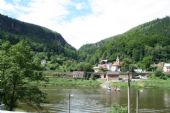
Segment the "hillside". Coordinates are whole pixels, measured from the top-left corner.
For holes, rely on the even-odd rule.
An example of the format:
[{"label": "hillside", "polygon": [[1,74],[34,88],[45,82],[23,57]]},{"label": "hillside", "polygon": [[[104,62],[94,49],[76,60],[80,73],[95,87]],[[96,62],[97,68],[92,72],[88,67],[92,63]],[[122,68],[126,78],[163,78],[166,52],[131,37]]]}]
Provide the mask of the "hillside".
[{"label": "hillside", "polygon": [[50,56],[51,56],[51,54],[55,55],[59,55],[64,56],[70,58],[76,58],[76,49],[69,45],[59,33],[55,32],[43,27],[36,25],[27,23],[14,19],[8,17],[0,14],[0,39],[4,39],[9,41],[14,44],[18,42],[19,40],[24,39],[28,40],[32,46],[35,52],[44,52]]},{"label": "hillside", "polygon": [[[149,57],[152,61],[152,63],[156,63],[161,62],[161,61],[166,62],[170,61],[170,31],[170,17],[165,17],[165,18],[153,20],[153,21],[140,25],[120,35],[111,37],[107,39],[97,43],[83,46],[79,50],[79,56],[83,58],[82,60],[86,60],[88,62],[95,64],[101,59],[107,59],[111,61],[115,60],[118,55],[122,60],[126,58],[130,59],[135,63],[140,63],[142,62]],[[94,46],[97,45],[99,46]]]}]

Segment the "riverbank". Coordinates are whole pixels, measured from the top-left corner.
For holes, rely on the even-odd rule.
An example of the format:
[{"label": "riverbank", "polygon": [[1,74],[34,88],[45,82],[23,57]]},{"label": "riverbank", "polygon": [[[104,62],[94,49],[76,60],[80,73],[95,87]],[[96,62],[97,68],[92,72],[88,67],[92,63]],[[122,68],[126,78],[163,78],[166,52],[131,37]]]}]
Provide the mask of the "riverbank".
[{"label": "riverbank", "polygon": [[[103,83],[105,82],[99,79],[97,80],[91,80],[77,79],[69,78],[53,77],[48,77],[48,82],[41,82],[37,84],[40,86],[45,86],[49,87],[51,86],[60,87],[77,88],[100,88],[102,86],[103,88]],[[165,80],[159,79],[152,79],[148,78],[150,79],[142,80],[134,81],[133,79],[131,82],[131,87],[136,88],[145,88],[149,87],[158,88],[170,88],[170,79]],[[110,81],[109,83],[111,87],[126,87],[128,86],[127,81],[125,82],[119,81],[121,82],[112,82]]]},{"label": "riverbank", "polygon": [[42,87],[44,85],[51,87],[50,86],[62,87],[75,88],[86,88],[84,87],[88,88],[86,87],[91,88],[96,88],[100,87],[100,85],[102,82],[98,80],[88,80],[78,79],[66,78],[54,77],[50,77],[49,76],[48,81],[49,82],[45,83],[46,82],[40,83]]},{"label": "riverbank", "polygon": [[[136,81],[132,81],[131,83],[131,87],[136,88],[149,88],[147,87],[156,88],[170,88],[170,79],[166,80],[156,79],[148,79],[146,80]],[[127,82],[111,82],[111,86],[114,87],[127,87],[127,85],[128,87]]]}]

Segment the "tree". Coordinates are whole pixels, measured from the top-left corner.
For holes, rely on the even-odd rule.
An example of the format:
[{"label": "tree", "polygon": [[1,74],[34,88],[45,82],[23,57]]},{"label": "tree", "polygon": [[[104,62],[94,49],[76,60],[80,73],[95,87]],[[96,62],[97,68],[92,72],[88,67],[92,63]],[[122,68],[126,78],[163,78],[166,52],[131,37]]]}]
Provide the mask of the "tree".
[{"label": "tree", "polygon": [[81,62],[77,64],[76,69],[77,70],[81,71],[92,72],[93,71],[92,67],[93,68],[91,64],[89,63],[83,62]]},{"label": "tree", "polygon": [[123,65],[122,70],[126,72],[126,71],[130,71],[130,70],[132,67],[133,63],[132,59],[128,58],[124,58],[123,61]]},{"label": "tree", "polygon": [[150,67],[152,62],[152,57],[150,56],[145,56],[142,61],[142,63],[145,69],[149,70]]},{"label": "tree", "polygon": [[3,89],[4,94],[6,94],[3,97],[3,102],[8,110],[12,111],[17,105],[19,101],[22,102],[24,102],[35,105],[39,107],[41,102],[43,102],[45,99],[45,93],[42,92],[37,86],[32,83],[36,83],[34,82],[42,80],[47,80],[43,77],[42,73],[35,69],[39,69],[38,66],[33,63],[33,53],[30,47],[26,41],[24,40],[22,41],[21,41],[15,45],[11,45],[7,42],[2,43],[2,45],[0,48],[0,80],[1,78],[0,88]]}]

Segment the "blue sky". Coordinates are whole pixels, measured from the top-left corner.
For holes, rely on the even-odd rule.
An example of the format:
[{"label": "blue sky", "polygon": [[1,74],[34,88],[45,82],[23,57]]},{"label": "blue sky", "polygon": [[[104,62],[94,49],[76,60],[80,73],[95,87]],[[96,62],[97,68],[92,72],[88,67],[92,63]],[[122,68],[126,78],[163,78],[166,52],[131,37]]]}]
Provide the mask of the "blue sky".
[{"label": "blue sky", "polygon": [[131,28],[143,23],[150,21],[157,18],[162,18],[166,16],[170,16],[170,0],[0,0],[0,13],[8,16],[14,18],[27,22],[43,26],[55,31],[61,33],[68,43],[77,48],[87,43],[94,43],[106,38],[119,34],[123,33]]},{"label": "blue sky", "polygon": [[90,15],[92,13],[89,1],[87,0],[71,0],[74,2],[65,6],[67,7],[67,10],[69,10],[69,13],[65,16],[64,21],[73,21],[71,20],[77,17]]}]

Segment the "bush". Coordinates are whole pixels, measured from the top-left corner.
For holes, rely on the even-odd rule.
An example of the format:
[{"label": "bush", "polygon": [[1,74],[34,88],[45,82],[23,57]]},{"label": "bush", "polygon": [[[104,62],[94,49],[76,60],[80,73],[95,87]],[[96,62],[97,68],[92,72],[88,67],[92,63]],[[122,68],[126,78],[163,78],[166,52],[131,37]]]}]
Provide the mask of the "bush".
[{"label": "bush", "polygon": [[123,107],[118,105],[114,105],[116,106],[113,106],[111,111],[108,113],[127,113],[128,111],[127,107]]},{"label": "bush", "polygon": [[165,74],[160,70],[156,70],[154,74],[154,76],[161,78],[159,79],[167,80],[167,78],[168,78],[166,74]]}]

